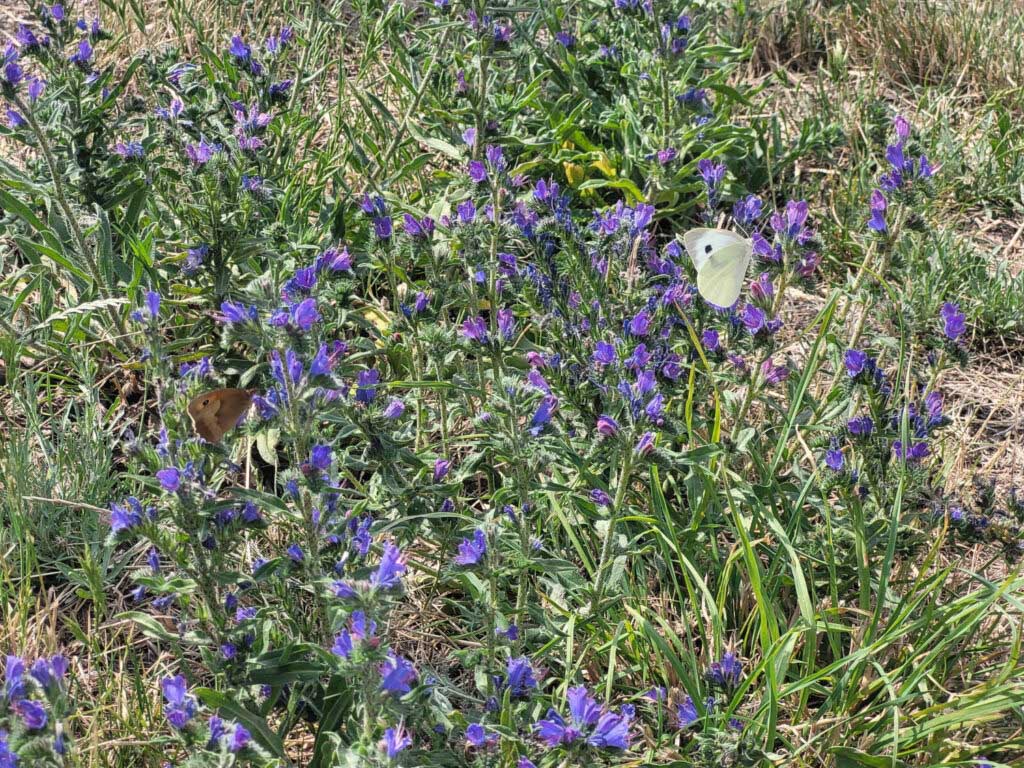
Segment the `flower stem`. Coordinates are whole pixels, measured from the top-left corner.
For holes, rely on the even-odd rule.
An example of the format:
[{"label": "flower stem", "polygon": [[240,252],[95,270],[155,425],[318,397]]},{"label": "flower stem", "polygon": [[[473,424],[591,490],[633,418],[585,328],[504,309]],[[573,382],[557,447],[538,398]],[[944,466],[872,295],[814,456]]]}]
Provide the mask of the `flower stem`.
[{"label": "flower stem", "polygon": [[[100,293],[109,298],[112,294],[109,286],[105,285],[93,252],[89,247],[79,223],[69,204],[55,159],[45,134],[32,111],[19,96],[15,95],[11,98],[29,124],[36,138],[52,179],[56,201],[69,225],[78,248]],[[123,319],[114,309],[110,307],[109,312],[111,319],[122,336],[128,334]]]},{"label": "flower stem", "polygon": [[629,485],[630,475],[632,467],[633,453],[627,446],[620,469],[616,494],[610,513],[607,529],[602,546],[594,587],[594,598],[592,606],[596,608],[600,603],[604,593],[607,569],[614,539],[614,527],[625,499],[625,495]]}]

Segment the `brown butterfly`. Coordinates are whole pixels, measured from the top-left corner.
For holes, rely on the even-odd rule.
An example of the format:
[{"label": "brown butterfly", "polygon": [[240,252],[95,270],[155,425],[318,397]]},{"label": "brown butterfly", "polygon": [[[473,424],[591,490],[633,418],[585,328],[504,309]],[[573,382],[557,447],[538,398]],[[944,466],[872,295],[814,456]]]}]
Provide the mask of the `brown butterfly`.
[{"label": "brown butterfly", "polygon": [[188,404],[188,412],[196,432],[208,442],[219,442],[225,434],[237,425],[250,407],[255,390],[226,388],[209,391],[199,395]]}]

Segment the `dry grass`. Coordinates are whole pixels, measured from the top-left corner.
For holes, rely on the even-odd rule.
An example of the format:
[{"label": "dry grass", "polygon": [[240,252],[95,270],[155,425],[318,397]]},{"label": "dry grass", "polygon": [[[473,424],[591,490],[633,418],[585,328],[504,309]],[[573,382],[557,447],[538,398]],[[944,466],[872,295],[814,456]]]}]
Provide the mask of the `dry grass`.
[{"label": "dry grass", "polygon": [[871,0],[766,0],[752,3],[754,24],[751,37],[754,46],[751,65],[758,75],[780,70],[803,72],[842,59],[854,66],[880,71],[887,81],[904,86],[946,85],[958,91],[982,94],[995,90],[1018,91],[1024,79],[1024,49],[1019,42],[1024,28],[1024,2],[1017,0],[888,0],[884,3]]}]

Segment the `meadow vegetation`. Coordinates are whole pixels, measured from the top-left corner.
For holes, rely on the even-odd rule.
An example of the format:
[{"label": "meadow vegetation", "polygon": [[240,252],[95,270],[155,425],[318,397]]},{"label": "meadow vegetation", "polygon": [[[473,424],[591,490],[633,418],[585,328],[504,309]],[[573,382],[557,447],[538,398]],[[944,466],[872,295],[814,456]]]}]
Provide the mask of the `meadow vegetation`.
[{"label": "meadow vegetation", "polygon": [[[1024,764],[1024,445],[1024,10],[1010,0],[583,0],[579,2],[110,0],[59,4],[9,2],[0,13],[0,448],[0,768],[35,766],[650,766],[1011,766]],[[720,309],[701,299],[681,235],[696,226],[725,227],[753,239],[754,263],[737,305]],[[247,418],[218,441],[199,438],[188,405],[221,387],[253,401]]]}]

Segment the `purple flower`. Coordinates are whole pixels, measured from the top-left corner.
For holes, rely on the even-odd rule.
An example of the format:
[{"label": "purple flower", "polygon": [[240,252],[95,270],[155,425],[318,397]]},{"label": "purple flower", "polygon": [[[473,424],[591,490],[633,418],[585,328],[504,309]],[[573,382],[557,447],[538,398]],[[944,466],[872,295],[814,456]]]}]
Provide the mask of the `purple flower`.
[{"label": "purple flower", "polygon": [[4,49],[0,61],[2,68],[0,72],[0,79],[6,91],[12,91],[20,84],[24,77],[24,70],[18,62],[20,53],[13,43],[8,43]]},{"label": "purple flower", "polygon": [[776,385],[786,380],[789,374],[789,370],[784,364],[776,365],[772,359],[768,357],[761,366],[761,372],[764,377],[765,383],[769,385]]},{"label": "purple flower", "polygon": [[478,184],[485,182],[487,179],[487,170],[486,166],[482,161],[476,160],[471,160],[468,165],[468,174],[471,181]]},{"label": "purple flower", "polygon": [[45,689],[60,685],[67,670],[68,663],[65,657],[58,654],[48,660],[41,658],[36,660],[32,665],[30,672],[31,676]]},{"label": "purple flower", "polygon": [[682,374],[681,357],[674,353],[669,353],[665,358],[661,368],[661,375],[675,382]]},{"label": "purple flower", "polygon": [[456,205],[456,209],[459,223],[464,224],[471,224],[475,220],[476,214],[476,208],[475,203],[470,199],[468,199]]},{"label": "purple flower", "polygon": [[405,405],[402,400],[393,397],[383,411],[381,415],[390,420],[398,419],[404,413]]},{"label": "purple flower", "polygon": [[755,281],[751,282],[750,291],[752,296],[755,300],[770,303],[774,295],[774,288],[770,274],[766,272],[762,272]]},{"label": "purple flower", "polygon": [[424,217],[422,220],[418,220],[409,213],[405,213],[403,217],[404,228],[406,233],[411,237],[417,239],[429,239],[433,232],[435,227],[433,219],[428,216]]},{"label": "purple flower", "polygon": [[385,590],[393,589],[401,584],[401,576],[406,570],[405,559],[400,549],[390,542],[386,542],[383,546],[381,561],[378,567],[371,575],[369,579],[371,586]]},{"label": "purple flower", "polygon": [[166,677],[161,680],[161,687],[166,703],[164,710],[166,716],[173,728],[181,730],[196,713],[196,700],[187,693],[187,683],[183,676],[179,675],[174,677]]},{"label": "purple flower", "polygon": [[893,120],[894,128],[897,137],[900,141],[904,141],[909,137],[910,131],[910,123],[901,115],[896,115]]},{"label": "purple flower", "polygon": [[4,690],[4,697],[13,702],[23,697],[27,694],[27,688],[24,676],[26,669],[26,663],[22,658],[12,655],[7,655],[5,661]]},{"label": "purple flower", "polygon": [[125,159],[140,159],[144,157],[145,152],[142,144],[136,141],[131,141],[127,143],[118,141],[112,150],[118,155]]},{"label": "purple flower", "polygon": [[885,219],[885,214],[887,207],[887,201],[882,191],[878,189],[874,189],[871,194],[869,203],[870,213],[870,217],[867,225],[871,230],[881,233],[886,231],[887,227]]},{"label": "purple flower", "polygon": [[292,322],[297,328],[303,332],[307,332],[311,329],[313,325],[321,319],[317,306],[316,299],[309,297],[294,305],[290,309],[290,317]]},{"label": "purple flower", "polygon": [[752,304],[745,304],[740,312],[740,320],[752,336],[762,331],[766,328],[767,319],[764,311]]},{"label": "purple flower", "polygon": [[654,372],[650,370],[643,370],[638,375],[635,383],[633,389],[637,397],[643,396],[652,392],[656,384]]},{"label": "purple flower", "polygon": [[498,328],[501,335],[505,340],[510,340],[515,332],[515,317],[511,309],[503,308],[498,311],[497,316]]},{"label": "purple flower", "polygon": [[462,330],[462,335],[467,339],[481,343],[486,343],[488,338],[486,321],[479,315],[474,318],[468,319],[463,323]]},{"label": "purple flower", "polygon": [[376,369],[368,369],[360,372],[357,376],[357,388],[355,398],[356,402],[367,404],[371,403],[376,397],[376,387],[380,381],[380,372]]},{"label": "purple flower", "polygon": [[395,759],[399,753],[411,746],[412,740],[401,721],[397,727],[390,727],[385,730],[384,735],[379,746],[385,752],[388,759]]},{"label": "purple flower", "polygon": [[251,48],[243,40],[239,35],[234,35],[230,40],[229,54],[241,62],[248,62],[251,57]]},{"label": "purple flower", "polygon": [[[653,356],[644,343],[639,343],[634,349],[629,358],[624,361],[625,366],[639,375],[650,372],[644,371]],[[653,385],[653,376],[650,381]]]},{"label": "purple flower", "polygon": [[88,39],[82,39],[79,43],[74,53],[68,57],[68,61],[75,64],[83,69],[87,69],[93,54],[93,48]]},{"label": "purple flower", "polygon": [[944,402],[943,394],[936,390],[929,393],[925,398],[925,410],[928,416],[928,423],[929,427],[934,426],[941,423],[943,419],[942,411]]},{"label": "purple flower", "polygon": [[8,121],[8,125],[12,130],[26,125],[27,123],[20,113],[13,109],[14,108],[7,107],[5,111]]},{"label": "purple flower", "polygon": [[750,225],[756,221],[761,215],[763,206],[763,202],[757,195],[750,195],[739,200],[734,204],[733,213],[734,220],[740,225],[745,227]]},{"label": "purple flower", "polygon": [[182,473],[177,468],[172,466],[159,470],[155,475],[164,491],[173,493],[177,491],[181,485]]},{"label": "purple flower", "polygon": [[571,744],[581,736],[579,729],[569,725],[554,709],[549,709],[545,718],[540,720],[534,725],[534,729],[539,738],[550,747],[556,747],[561,744]]},{"label": "purple flower", "polygon": [[644,412],[647,417],[656,424],[661,424],[664,405],[664,397],[661,393],[657,393],[650,400],[645,407]]},{"label": "purple flower", "polygon": [[753,253],[763,261],[771,263],[781,263],[783,254],[781,244],[777,243],[773,244],[768,242],[759,232],[754,232],[751,238]]},{"label": "purple flower", "polygon": [[940,316],[943,322],[943,331],[946,337],[952,341],[956,341],[966,332],[966,317],[960,310],[958,304],[947,302],[943,304],[940,312]]},{"label": "purple flower", "polygon": [[247,307],[242,304],[229,301],[224,301],[221,306],[221,312],[219,316],[220,321],[227,324],[243,323],[258,320],[258,312],[254,306]]},{"label": "purple flower", "polygon": [[492,746],[498,742],[498,734],[488,734],[482,724],[478,723],[473,723],[468,726],[466,730],[466,740],[468,746],[476,748],[486,748]]},{"label": "purple flower", "polygon": [[146,304],[150,317],[154,319],[158,316],[160,307],[160,295],[155,291],[148,291],[145,296]]},{"label": "purple flower", "polygon": [[852,436],[867,436],[871,434],[874,428],[874,423],[870,416],[865,415],[848,419],[847,427]]},{"label": "purple flower", "polygon": [[27,92],[31,102],[34,103],[38,100],[44,91],[47,83],[45,80],[37,77],[32,77],[28,83]]},{"label": "purple flower", "polygon": [[613,499],[607,492],[598,488],[590,490],[590,499],[596,504],[600,506],[609,507],[613,506]]},{"label": "purple flower", "polygon": [[549,709],[545,718],[537,722],[534,727],[537,734],[548,746],[553,747],[563,744],[571,744],[586,734],[586,742],[592,746],[604,748],[629,749],[629,714],[617,715],[599,706],[583,685],[569,689],[567,693],[570,715],[569,723],[553,709]]},{"label": "purple flower", "polygon": [[242,623],[256,618],[257,612],[256,607],[240,607],[236,609],[235,620],[238,623]]},{"label": "purple flower", "polygon": [[186,145],[185,150],[187,157],[196,167],[200,167],[208,163],[219,150],[219,145],[212,145],[206,142],[205,138],[202,138],[198,144],[193,143]]},{"label": "purple flower", "polygon": [[677,149],[670,147],[659,150],[656,154],[657,161],[662,165],[667,165],[677,157],[678,154]]},{"label": "purple flower", "polygon": [[787,240],[801,242],[810,237],[810,232],[804,228],[808,215],[809,210],[806,201],[788,201],[785,209],[772,215],[770,223],[775,232]]},{"label": "purple flower", "polygon": [[647,456],[654,451],[655,444],[655,435],[649,431],[643,434],[635,446],[634,450],[637,455],[642,457]]},{"label": "purple flower", "polygon": [[701,343],[708,352],[713,353],[717,353],[721,348],[719,338],[719,333],[714,329],[706,329],[702,332],[701,339]]},{"label": "purple flower", "polygon": [[644,337],[650,332],[651,324],[651,315],[645,310],[640,310],[629,322],[628,327],[631,335],[639,337]]},{"label": "purple flower", "polygon": [[567,49],[572,49],[575,45],[575,37],[570,32],[560,31],[555,36],[555,41]]},{"label": "purple flower", "polygon": [[334,639],[334,645],[331,646],[331,652],[342,658],[347,658],[351,655],[354,648],[352,641],[352,634],[346,629],[338,633]]},{"label": "purple flower", "polygon": [[601,435],[608,437],[612,437],[618,434],[620,427],[615,419],[608,415],[603,414],[597,419],[596,428]]},{"label": "purple flower", "polygon": [[23,24],[19,24],[16,31],[15,39],[19,47],[27,52],[31,52],[41,46],[40,42],[32,30]]},{"label": "purple flower", "polygon": [[523,697],[528,696],[530,691],[537,688],[537,682],[532,664],[529,658],[525,656],[508,659],[507,667],[506,685],[512,697]]},{"label": "purple flower", "polygon": [[249,744],[251,740],[251,734],[243,725],[235,723],[228,744],[228,750],[232,753],[236,753],[246,748]]},{"label": "purple flower", "polygon": [[477,565],[482,561],[487,551],[486,537],[482,529],[478,528],[474,531],[472,539],[463,539],[458,546],[458,552],[453,561],[456,565],[465,567]]},{"label": "purple flower", "polygon": [[391,218],[387,216],[373,218],[373,223],[374,233],[377,239],[383,241],[389,240],[393,233],[392,222]]},{"label": "purple flower", "polygon": [[828,468],[835,472],[841,472],[845,464],[845,459],[843,453],[834,441],[832,445],[825,455],[825,463]]},{"label": "purple flower", "polygon": [[852,349],[848,349],[844,355],[844,363],[847,374],[850,378],[857,378],[869,365],[869,359],[866,353],[860,350]]},{"label": "purple flower", "polygon": [[602,365],[612,365],[616,359],[616,350],[613,344],[605,342],[598,342],[592,357],[595,364]]},{"label": "purple flower", "polygon": [[268,90],[269,95],[272,101],[278,102],[284,100],[293,83],[292,79],[287,79],[280,82],[274,83],[271,84]]},{"label": "purple flower", "polygon": [[[116,535],[122,531],[134,528],[142,523],[142,505],[132,498],[127,506],[115,504],[111,505],[111,533]],[[130,502],[135,501],[134,505]]]},{"label": "purple flower", "polygon": [[707,158],[698,161],[698,173],[705,185],[708,198],[708,206],[715,207],[717,203],[719,188],[725,176],[726,170],[726,166],[722,163],[717,163]]},{"label": "purple flower", "polygon": [[46,710],[39,702],[27,699],[21,699],[13,704],[13,708],[16,713],[21,719],[27,730],[36,730],[44,728],[48,722],[48,718]]},{"label": "purple flower", "polygon": [[694,724],[701,718],[691,697],[687,694],[682,701],[677,703],[675,715],[676,727],[682,729]]},{"label": "purple flower", "polygon": [[911,442],[909,450],[904,453],[903,442],[898,440],[893,443],[892,450],[895,457],[900,460],[905,460],[915,464],[930,455],[930,449],[926,442]]},{"label": "purple flower", "polygon": [[539,435],[550,421],[558,405],[558,399],[553,396],[548,396],[543,399],[531,419],[529,432],[535,436]]},{"label": "purple flower", "polygon": [[657,686],[650,689],[642,695],[644,698],[656,703],[658,703],[666,700],[667,696],[667,689],[663,686]]},{"label": "purple flower", "polygon": [[439,458],[435,460],[433,472],[433,481],[436,483],[441,481],[449,473],[451,466],[451,462],[448,460]]},{"label": "purple flower", "polygon": [[343,581],[334,581],[331,585],[331,592],[336,597],[344,599],[349,599],[357,596],[356,590],[349,584]]},{"label": "purple flower", "polygon": [[506,165],[503,155],[503,151],[501,147],[496,145],[488,145],[485,149],[485,156],[491,167],[500,172],[505,171]]},{"label": "purple flower", "polygon": [[[551,391],[550,386],[544,377],[534,366],[527,375],[526,379],[529,385],[546,394],[550,395]],[[540,357],[538,353],[528,353],[528,360],[531,354]],[[544,365],[542,358],[541,365]],[[533,364],[533,359],[530,364]]]},{"label": "purple flower", "polygon": [[243,191],[256,194],[265,192],[266,188],[264,180],[260,177],[245,175],[243,174],[241,181],[241,187]]},{"label": "purple flower", "polygon": [[376,631],[376,622],[368,621],[363,611],[357,610],[352,613],[349,622],[349,627],[343,629],[336,637],[331,650],[334,654],[346,659],[350,657],[355,647],[355,642],[363,642],[374,635]]},{"label": "purple flower", "polygon": [[337,358],[329,353],[328,348],[326,344],[322,344],[318,350],[310,364],[309,375],[312,378],[328,375],[330,373]]},{"label": "purple flower", "polygon": [[417,675],[412,663],[391,651],[379,668],[381,679],[380,689],[393,695],[401,695],[411,691],[411,685],[416,679]]},{"label": "purple flower", "polygon": [[[625,714],[617,714],[606,711],[601,714],[593,732],[587,737],[587,743],[594,747],[627,750],[630,746],[630,717]],[[627,709],[623,705],[623,710]]]},{"label": "purple flower", "polygon": [[314,265],[317,271],[329,270],[333,272],[346,271],[350,271],[353,264],[353,259],[347,248],[343,247],[340,251],[335,248],[329,248],[318,255]]},{"label": "purple flower", "polygon": [[733,652],[726,652],[720,660],[711,664],[706,674],[707,679],[713,684],[728,689],[736,687],[740,682],[742,675],[742,664]]}]

